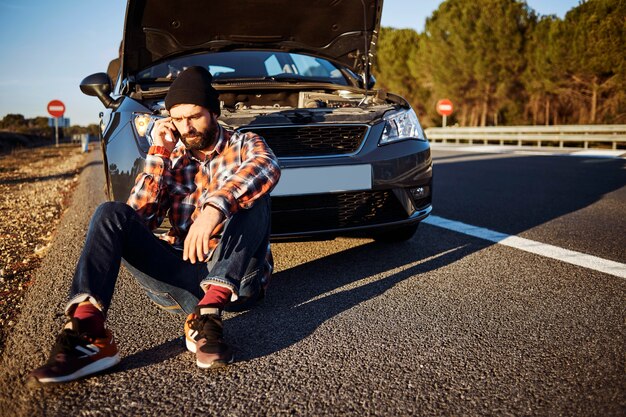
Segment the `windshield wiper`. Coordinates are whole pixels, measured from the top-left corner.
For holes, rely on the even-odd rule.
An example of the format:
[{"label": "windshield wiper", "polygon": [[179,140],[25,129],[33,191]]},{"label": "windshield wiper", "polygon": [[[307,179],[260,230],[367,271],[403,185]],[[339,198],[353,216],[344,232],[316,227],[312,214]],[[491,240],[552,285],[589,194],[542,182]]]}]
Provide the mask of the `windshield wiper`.
[{"label": "windshield wiper", "polygon": [[259,82],[268,81],[268,77],[230,77],[224,76],[217,78],[213,78],[213,83],[221,83],[242,82]]},{"label": "windshield wiper", "polygon": [[266,77],[275,81],[299,82],[303,81],[310,82],[323,82],[325,83],[332,82],[327,79],[323,78],[319,78],[307,76],[296,74],[283,73],[281,74],[277,74],[272,76]]},{"label": "windshield wiper", "polygon": [[279,74],[271,76],[255,77],[228,77],[226,74],[222,77],[212,79],[214,83],[248,82],[252,83],[255,82],[266,82],[270,81],[279,82],[320,82],[327,83],[330,81],[327,79],[315,78],[294,74]]}]

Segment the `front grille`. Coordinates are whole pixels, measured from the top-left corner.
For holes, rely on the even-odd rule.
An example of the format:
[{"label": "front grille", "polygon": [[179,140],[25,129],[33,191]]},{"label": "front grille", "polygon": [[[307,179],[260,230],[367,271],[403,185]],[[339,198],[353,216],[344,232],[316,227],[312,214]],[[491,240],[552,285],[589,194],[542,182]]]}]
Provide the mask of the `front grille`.
[{"label": "front grille", "polygon": [[240,131],[252,131],[263,137],[268,145],[273,150],[277,157],[306,157],[340,155],[355,153],[359,149],[367,131],[367,126],[359,125],[315,125],[311,126],[294,126],[273,128],[269,127],[249,127]]},{"label": "front grille", "polygon": [[272,234],[282,234],[339,229],[380,224],[407,219],[408,215],[392,191],[364,191],[362,192],[355,192],[331,194],[317,194],[301,196],[272,197]]}]

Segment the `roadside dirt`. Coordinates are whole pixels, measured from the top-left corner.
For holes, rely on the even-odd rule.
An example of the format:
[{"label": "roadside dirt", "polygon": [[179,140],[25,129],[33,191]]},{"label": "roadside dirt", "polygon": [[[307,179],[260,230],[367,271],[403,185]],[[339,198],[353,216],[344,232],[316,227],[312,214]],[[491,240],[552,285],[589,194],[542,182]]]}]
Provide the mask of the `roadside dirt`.
[{"label": "roadside dirt", "polygon": [[61,216],[67,207],[71,194],[77,183],[79,173],[85,158],[79,146],[66,144],[57,147],[51,146],[29,149],[15,150],[5,155],[0,156],[0,355],[3,351],[6,336],[13,328],[27,289],[32,283],[33,272],[38,267],[50,244]]}]

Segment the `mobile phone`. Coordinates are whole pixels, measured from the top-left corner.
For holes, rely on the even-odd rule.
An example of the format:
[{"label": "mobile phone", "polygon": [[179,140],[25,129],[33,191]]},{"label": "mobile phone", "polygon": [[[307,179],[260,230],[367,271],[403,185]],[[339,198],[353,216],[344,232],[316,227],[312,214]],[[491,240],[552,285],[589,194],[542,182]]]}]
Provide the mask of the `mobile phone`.
[{"label": "mobile phone", "polygon": [[172,128],[172,133],[175,140],[178,141],[181,139],[181,136],[179,131],[178,131],[175,126],[173,130]]},{"label": "mobile phone", "polygon": [[[154,143],[153,142],[152,132],[155,124],[156,120],[164,118],[166,116],[160,116],[154,115],[150,117],[150,122],[149,122],[146,135],[150,144]],[[172,134],[172,139],[176,142],[180,140],[181,138],[180,132],[174,127],[175,128],[171,130]]]}]

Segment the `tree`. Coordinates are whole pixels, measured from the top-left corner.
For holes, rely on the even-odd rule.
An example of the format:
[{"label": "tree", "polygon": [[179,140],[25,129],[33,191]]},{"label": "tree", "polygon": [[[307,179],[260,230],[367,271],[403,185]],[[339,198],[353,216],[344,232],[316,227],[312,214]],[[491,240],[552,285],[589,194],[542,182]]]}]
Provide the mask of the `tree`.
[{"label": "tree", "polygon": [[468,107],[472,105],[471,91],[475,83],[468,65],[471,53],[469,49],[471,27],[464,30],[457,30],[455,22],[459,23],[466,20],[472,25],[473,19],[463,19],[466,11],[460,1],[444,1],[426,22],[426,29],[422,37],[422,43],[419,51],[410,64],[414,73],[419,74],[421,83],[432,91],[432,98],[427,107],[433,119],[438,117],[433,110],[437,98],[448,97],[462,109],[461,124],[465,126]]},{"label": "tree", "polygon": [[18,131],[27,127],[27,122],[23,115],[19,114],[7,114],[0,123],[0,128],[7,130],[14,131]]},{"label": "tree", "polygon": [[377,79],[377,85],[387,90],[400,95],[409,101],[418,113],[426,111],[424,107],[424,98],[428,97],[430,91],[421,87],[415,74],[409,66],[409,64],[417,53],[419,46],[419,35],[413,29],[396,29],[382,27],[380,33],[378,41],[376,58],[374,62],[374,72]]},{"label": "tree", "polygon": [[[21,133],[45,137],[50,137],[54,136],[54,128],[49,127],[49,118],[40,116],[30,119],[26,119],[22,114],[7,114],[4,118],[0,119],[0,129],[10,131],[10,132]],[[91,124],[86,127],[75,125],[64,129],[60,127],[60,132],[65,134],[71,136],[75,133],[87,133],[98,136],[100,130],[98,124]],[[62,133],[60,137],[64,137]]]},{"label": "tree", "polygon": [[493,116],[492,120],[494,124],[499,123],[498,116],[506,109],[514,112],[523,90],[519,80],[526,64],[523,54],[526,33],[535,16],[522,1],[510,0],[481,0],[470,2],[459,0],[448,0],[443,2],[427,21],[422,44],[415,63],[427,77],[427,82],[431,87],[435,97],[448,97],[458,104],[461,125],[487,125],[489,115]]},{"label": "tree", "polygon": [[559,26],[561,39],[567,44],[563,53],[567,75],[562,84],[571,99],[579,102],[578,123],[595,123],[600,120],[606,122],[612,119],[624,119],[624,113],[619,114],[619,109],[625,105],[626,93],[624,93],[626,85],[626,55],[623,50],[626,40],[626,0],[589,0],[568,12],[564,20]]},{"label": "tree", "polygon": [[[566,71],[563,65],[562,51],[567,47],[563,44],[563,38],[558,35],[558,25],[560,21],[554,16],[545,16],[533,24],[527,34],[527,41],[525,47],[526,68],[522,75],[522,81],[524,85],[527,101],[525,107],[525,114],[531,113],[531,121],[533,125],[543,122],[547,125],[550,121],[550,111],[554,112],[556,117],[557,107],[554,102],[559,91],[559,83],[565,76]],[[528,122],[528,117],[523,118]]]}]

